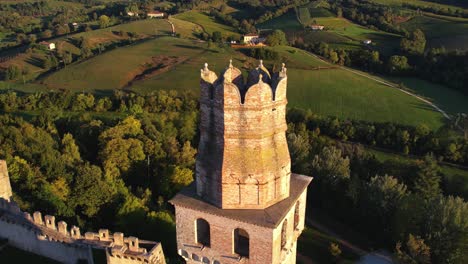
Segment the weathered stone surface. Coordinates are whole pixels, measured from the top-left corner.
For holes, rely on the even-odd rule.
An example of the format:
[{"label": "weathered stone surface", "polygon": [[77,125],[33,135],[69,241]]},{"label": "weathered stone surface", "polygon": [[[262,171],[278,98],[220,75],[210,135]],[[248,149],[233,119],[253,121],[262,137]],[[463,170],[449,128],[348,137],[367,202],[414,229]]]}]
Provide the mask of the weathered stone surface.
[{"label": "weathered stone surface", "polygon": [[0,160],[0,198],[2,198],[8,201],[10,200],[12,196],[12,192],[8,173],[6,161],[2,160]]},{"label": "weathered stone surface", "polygon": [[196,182],[183,190],[170,201],[176,207],[176,220],[178,253],[189,263],[197,263],[228,264],[233,263],[292,264],[296,263],[297,239],[304,227],[307,187],[311,181],[310,177],[292,174],[290,170],[290,158],[285,133],[287,127],[285,117],[287,100],[286,95],[287,78],[285,65],[278,74],[271,75],[261,62],[259,67],[251,71],[245,85],[241,72],[230,64],[220,79],[206,66],[201,71],[200,125],[201,136],[196,163]]},{"label": "weathered stone surface", "polygon": [[230,65],[224,73],[222,78],[216,80],[216,75],[207,68],[202,70],[200,109],[201,121],[200,125],[201,137],[198,151],[196,167],[197,193],[209,202],[225,209],[242,208],[258,209],[265,208],[289,196],[290,159],[285,134],[287,127],[285,116],[287,100],[285,95],[287,78],[283,69],[281,74],[277,74],[271,77],[267,70],[261,65],[250,73],[247,84],[244,84],[240,70]]}]

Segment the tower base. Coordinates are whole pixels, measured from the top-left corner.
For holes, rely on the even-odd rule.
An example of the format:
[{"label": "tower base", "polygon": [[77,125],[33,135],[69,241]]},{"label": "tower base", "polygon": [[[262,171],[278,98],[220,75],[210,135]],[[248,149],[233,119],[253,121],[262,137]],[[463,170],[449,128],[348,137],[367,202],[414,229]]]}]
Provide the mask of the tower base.
[{"label": "tower base", "polygon": [[177,244],[179,254],[189,263],[227,264],[232,263],[285,263],[292,264],[296,263],[296,252],[297,240],[304,227],[307,187],[313,178],[296,174],[291,174],[290,193],[289,197],[265,209],[221,209],[202,200],[196,193],[196,185],[192,184],[183,190],[170,201],[176,208]]}]

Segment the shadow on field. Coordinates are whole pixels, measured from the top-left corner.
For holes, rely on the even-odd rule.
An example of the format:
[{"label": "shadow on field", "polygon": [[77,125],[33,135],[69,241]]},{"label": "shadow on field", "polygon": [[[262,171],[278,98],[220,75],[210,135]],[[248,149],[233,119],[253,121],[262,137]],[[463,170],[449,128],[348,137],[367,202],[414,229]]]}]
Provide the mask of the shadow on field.
[{"label": "shadow on field", "polygon": [[42,68],[43,66],[43,60],[39,58],[35,57],[29,57],[31,58],[27,58],[25,61],[30,64],[37,67]]},{"label": "shadow on field", "polygon": [[176,44],[173,46],[177,47],[189,49],[198,50],[204,50],[204,48],[196,46],[193,46],[181,44]]}]

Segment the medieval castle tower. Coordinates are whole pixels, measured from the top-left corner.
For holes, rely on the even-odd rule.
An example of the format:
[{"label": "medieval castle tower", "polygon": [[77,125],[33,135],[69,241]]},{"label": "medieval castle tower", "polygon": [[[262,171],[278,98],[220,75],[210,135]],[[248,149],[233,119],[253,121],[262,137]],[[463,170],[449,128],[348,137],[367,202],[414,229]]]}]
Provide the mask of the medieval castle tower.
[{"label": "medieval castle tower", "polygon": [[201,137],[199,145],[196,166],[196,182],[180,192],[171,202],[176,209],[177,244],[179,254],[189,263],[208,263],[212,264],[247,263],[265,264],[270,263],[296,263],[296,253],[297,239],[304,227],[306,200],[306,190],[312,178],[290,173],[291,162],[285,134],[287,127],[285,115],[287,101],[286,97],[287,83],[286,68],[283,66],[279,73],[271,73],[261,64],[250,72],[245,83],[240,70],[233,66],[232,61],[220,78],[206,66],[201,70],[200,127]]}]

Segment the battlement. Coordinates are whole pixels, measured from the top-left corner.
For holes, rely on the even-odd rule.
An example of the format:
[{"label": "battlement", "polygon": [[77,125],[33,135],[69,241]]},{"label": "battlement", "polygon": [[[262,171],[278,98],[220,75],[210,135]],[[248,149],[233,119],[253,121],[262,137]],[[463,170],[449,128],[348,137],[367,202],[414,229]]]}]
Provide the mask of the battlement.
[{"label": "battlement", "polygon": [[290,159],[285,134],[287,129],[286,118],[286,112],[287,70],[284,64],[279,72],[271,74],[261,60],[258,67],[250,71],[245,81],[240,70],[232,65],[232,60],[229,65],[219,78],[207,65],[201,71],[200,126],[200,142],[197,155],[196,170],[197,193],[205,200],[224,209],[262,209],[270,206],[288,197],[289,193]]},{"label": "battlement", "polygon": [[275,102],[286,100],[287,72],[284,62],[280,71],[276,73],[271,74],[263,64],[263,60],[260,60],[259,66],[250,70],[246,81],[245,82],[241,71],[232,65],[231,59],[229,65],[219,78],[213,71],[209,70],[207,62],[201,70],[201,101],[214,100],[220,102],[224,105],[249,107],[250,106],[258,107],[264,105],[269,106]]},{"label": "battlement", "polygon": [[[82,233],[79,227],[72,226],[68,230],[68,224],[64,221],[57,221],[55,216],[48,215],[42,216],[41,212],[36,211],[32,215],[26,212],[22,212],[15,202],[4,197],[0,197],[0,237],[8,239],[10,244],[21,249],[51,258],[64,263],[76,263],[76,260],[89,260],[93,257],[89,250],[92,248],[105,250],[107,258],[107,263],[114,264],[141,263],[166,263],[162,249],[161,244],[156,242],[141,240],[135,237],[125,237],[123,233],[118,232],[112,233],[107,229],[99,229],[98,232],[88,232]],[[5,162],[0,160],[0,172],[8,176]]]}]

